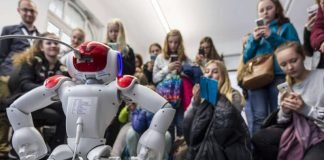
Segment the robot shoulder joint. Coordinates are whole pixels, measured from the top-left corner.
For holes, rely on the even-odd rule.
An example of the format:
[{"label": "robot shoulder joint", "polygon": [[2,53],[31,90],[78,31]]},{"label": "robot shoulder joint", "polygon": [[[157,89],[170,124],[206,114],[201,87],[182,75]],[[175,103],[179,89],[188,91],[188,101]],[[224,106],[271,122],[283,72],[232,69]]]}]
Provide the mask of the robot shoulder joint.
[{"label": "robot shoulder joint", "polygon": [[124,75],[121,77],[117,78],[117,85],[118,89],[125,90],[133,87],[135,83],[138,83],[138,81],[136,77],[129,75]]},{"label": "robot shoulder joint", "polygon": [[69,80],[70,80],[70,78],[62,75],[56,75],[52,76],[46,79],[44,83],[45,88],[48,89],[54,89],[54,90],[58,88],[64,81]]}]

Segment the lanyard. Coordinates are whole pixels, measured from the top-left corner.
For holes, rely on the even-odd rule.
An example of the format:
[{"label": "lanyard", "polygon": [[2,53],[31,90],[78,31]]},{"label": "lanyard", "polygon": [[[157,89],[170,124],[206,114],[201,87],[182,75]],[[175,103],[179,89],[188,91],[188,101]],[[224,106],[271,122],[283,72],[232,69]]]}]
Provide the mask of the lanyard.
[{"label": "lanyard", "polygon": [[[24,35],[29,35],[27,31],[23,26],[21,29]],[[27,39],[31,47],[33,40],[32,39]],[[36,31],[33,31],[32,36],[37,36],[36,33]]]}]

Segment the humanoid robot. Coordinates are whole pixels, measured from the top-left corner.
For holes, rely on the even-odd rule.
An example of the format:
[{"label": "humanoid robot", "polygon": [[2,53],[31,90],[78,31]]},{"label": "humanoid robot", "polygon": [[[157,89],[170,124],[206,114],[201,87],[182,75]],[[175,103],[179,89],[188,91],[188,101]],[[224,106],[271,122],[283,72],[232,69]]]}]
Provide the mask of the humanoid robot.
[{"label": "humanoid robot", "polygon": [[152,90],[144,86],[140,85],[135,77],[127,75],[122,76],[122,63],[120,54],[101,43],[92,41],[83,43],[79,48],[79,54],[74,54],[71,52],[68,56],[67,65],[69,73],[73,79],[59,75],[48,78],[44,83],[44,85],[34,89],[17,99],[7,110],[7,114],[14,131],[12,142],[12,146],[22,160],[39,159],[47,155],[48,151],[45,143],[40,133],[34,127],[31,112],[43,108],[56,101],[61,101],[64,112],[66,116],[67,140],[67,144],[61,145],[54,149],[48,158],[52,160],[76,159],[93,160],[106,159],[109,155],[111,148],[105,144],[105,140],[104,136],[105,130],[114,117],[122,100],[131,101],[139,104],[155,114],[148,130],[144,133],[140,139],[138,147],[138,159],[146,159],[154,155],[156,159],[162,159],[164,148],[165,134],[174,116],[175,111],[167,101]]}]

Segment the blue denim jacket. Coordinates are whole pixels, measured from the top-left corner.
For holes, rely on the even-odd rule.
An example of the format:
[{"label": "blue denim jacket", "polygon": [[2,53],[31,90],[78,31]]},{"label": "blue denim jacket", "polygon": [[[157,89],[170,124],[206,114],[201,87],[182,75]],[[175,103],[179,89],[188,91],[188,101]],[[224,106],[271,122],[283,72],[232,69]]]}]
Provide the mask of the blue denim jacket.
[{"label": "blue denim jacket", "polygon": [[[271,33],[269,37],[265,38],[264,37],[258,40],[255,40],[252,35],[249,37],[247,42],[245,46],[243,60],[244,58],[244,63],[256,56],[257,56],[269,53],[274,53],[275,49],[282,44],[288,41],[295,41],[299,42],[299,40],[297,32],[292,24],[288,22],[283,24],[279,27],[278,27],[278,23],[276,19],[270,23],[269,27],[271,31]],[[275,75],[284,75],[283,71],[281,70],[277,61],[275,57],[274,59],[274,71]],[[277,32],[280,27],[279,33]]]}]

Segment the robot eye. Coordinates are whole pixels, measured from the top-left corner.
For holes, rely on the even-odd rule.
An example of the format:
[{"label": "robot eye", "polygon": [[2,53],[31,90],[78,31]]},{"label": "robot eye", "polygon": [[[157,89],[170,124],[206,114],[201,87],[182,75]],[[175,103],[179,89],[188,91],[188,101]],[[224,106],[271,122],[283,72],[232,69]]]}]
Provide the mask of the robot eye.
[{"label": "robot eye", "polygon": [[78,59],[77,57],[77,63],[90,63],[94,62],[93,58],[90,56],[86,56],[82,55],[81,58]]}]

